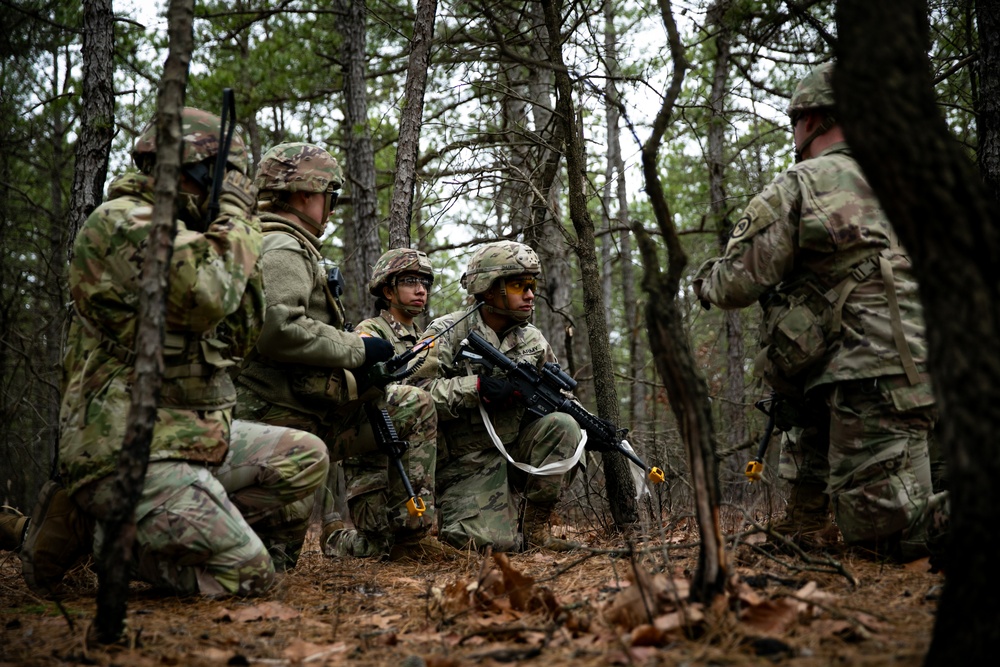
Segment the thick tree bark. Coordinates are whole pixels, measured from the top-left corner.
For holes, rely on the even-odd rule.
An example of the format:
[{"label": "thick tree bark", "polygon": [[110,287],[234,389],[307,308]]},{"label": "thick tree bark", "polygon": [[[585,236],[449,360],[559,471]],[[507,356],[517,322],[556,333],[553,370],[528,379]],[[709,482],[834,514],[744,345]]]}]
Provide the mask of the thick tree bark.
[{"label": "thick tree bark", "polygon": [[698,568],[694,575],[691,591],[692,599],[709,602],[724,589],[728,566],[719,516],[719,497],[718,472],[714,449],[714,435],[706,383],[697,370],[676,298],[680,288],[680,278],[687,264],[687,257],[681,245],[659,176],[658,155],[688,65],[668,0],[660,0],[661,13],[668,35],[674,69],[665,98],[654,122],[653,131],[641,150],[645,185],[659,229],[667,245],[668,263],[666,274],[661,273],[656,247],[647,231],[639,224],[634,225],[645,271],[643,286],[650,298],[646,310],[648,335],[656,366],[663,381],[687,451],[695,500],[695,511],[702,540]]},{"label": "thick tree bark", "polygon": [[[616,423],[620,423],[608,334],[604,311],[596,253],[594,226],[588,210],[584,189],[585,157],[572,97],[572,86],[563,60],[561,31],[562,21],[558,0],[541,0],[548,36],[549,59],[553,66],[557,94],[556,105],[557,122],[563,125],[570,216],[577,236],[576,253],[579,260],[595,390],[599,415]],[[617,528],[624,529],[638,521],[634,486],[626,458],[615,452],[603,452],[602,456],[612,516]]]},{"label": "thick tree bark", "polygon": [[416,174],[416,167],[427,77],[435,22],[436,0],[418,0],[405,85],[399,139],[396,155],[395,181],[390,210],[389,229],[389,248],[410,248],[410,231]]},{"label": "thick tree bark", "polygon": [[364,288],[370,271],[381,254],[378,213],[377,187],[374,152],[368,120],[366,69],[367,57],[366,8],[363,0],[343,0],[346,5],[343,10],[344,20],[342,25],[344,74],[344,104],[346,143],[346,178],[350,186],[350,201],[353,214],[349,234],[344,240],[348,251],[348,291],[345,297],[349,312],[369,314],[372,310],[373,300]]},{"label": "thick tree bark", "polygon": [[174,204],[180,176],[182,131],[181,117],[193,46],[194,0],[171,0],[168,10],[169,49],[163,75],[158,88],[156,121],[157,153],[155,171],[155,197],[148,245],[142,271],[136,339],[135,377],[127,425],[115,479],[117,504],[110,511],[111,518],[103,523],[104,539],[98,559],[99,590],[97,600],[96,630],[99,641],[110,643],[120,640],[124,625],[135,533],[135,508],[143,488],[163,371],[162,345],[165,319],[168,269],[176,233]]},{"label": "thick tree bark", "polygon": [[977,153],[980,172],[994,200],[1000,201],[1000,3],[996,0],[975,0],[975,7],[979,44],[979,60],[977,69],[979,81],[979,96],[976,102],[977,131],[979,138],[979,145]]},{"label": "thick tree bark", "polygon": [[[992,660],[1000,637],[1000,620],[995,602],[1000,592],[994,556],[1000,546],[997,528],[1000,523],[1000,450],[996,447],[1000,419],[1000,325],[1000,208],[961,146],[954,140],[937,105],[930,75],[927,3],[920,0],[841,0],[837,10],[839,45],[834,90],[845,135],[904,245],[909,249],[919,282],[927,327],[929,364],[941,413],[943,447],[947,456],[951,494],[950,542],[947,551],[947,577],[926,665],[985,664]],[[998,62],[983,62],[981,68],[997,68]]]}]

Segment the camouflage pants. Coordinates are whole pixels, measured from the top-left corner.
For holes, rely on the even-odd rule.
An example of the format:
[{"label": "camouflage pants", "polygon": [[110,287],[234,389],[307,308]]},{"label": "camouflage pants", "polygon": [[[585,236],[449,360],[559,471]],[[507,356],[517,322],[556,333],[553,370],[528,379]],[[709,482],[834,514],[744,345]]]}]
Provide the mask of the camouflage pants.
[{"label": "camouflage pants", "polygon": [[904,375],[835,383],[827,391],[828,417],[811,426],[792,430],[784,445],[779,475],[796,483],[806,483],[826,479],[837,523],[847,544],[883,545],[898,541],[907,559],[919,556],[932,528],[933,513],[943,506],[946,495],[933,493],[929,449],[937,416],[928,385],[910,387]]},{"label": "camouflage pants", "polygon": [[[510,465],[487,439],[482,449],[439,463],[437,494],[438,508],[441,515],[439,539],[459,548],[473,547],[480,550],[490,546],[497,551],[514,551],[523,547],[518,528],[525,501],[542,507],[554,505],[559,499],[566,475],[541,476],[528,474]],[[571,456],[580,442],[581,430],[573,418],[561,413],[554,413],[533,421],[522,428],[515,442],[506,448],[513,459],[536,467]]]},{"label": "camouflage pants", "polygon": [[434,492],[437,457],[437,413],[429,394],[424,390],[409,386],[391,385],[386,389],[385,406],[399,438],[409,443],[400,460],[415,494],[420,497],[427,509],[421,518],[411,516],[406,507],[409,497],[395,466],[386,455],[378,451],[372,427],[363,408],[332,428],[328,442],[334,456],[344,456],[344,469],[347,491],[347,500],[353,523],[364,539],[364,550],[356,546],[349,550],[356,556],[377,556],[386,553],[395,540],[418,539],[435,524]]},{"label": "camouflage pants", "polygon": [[[136,575],[156,587],[181,595],[198,593],[212,596],[257,594],[267,590],[273,583],[275,568],[267,547],[304,538],[308,515],[302,517],[298,501],[313,494],[326,476],[329,461],[322,441],[304,432],[234,420],[229,451],[225,461],[215,469],[183,461],[154,461],[149,465],[136,513]],[[86,511],[98,519],[106,519],[114,489],[110,476],[86,486],[73,496]],[[95,551],[100,548],[100,530],[95,539]]]}]

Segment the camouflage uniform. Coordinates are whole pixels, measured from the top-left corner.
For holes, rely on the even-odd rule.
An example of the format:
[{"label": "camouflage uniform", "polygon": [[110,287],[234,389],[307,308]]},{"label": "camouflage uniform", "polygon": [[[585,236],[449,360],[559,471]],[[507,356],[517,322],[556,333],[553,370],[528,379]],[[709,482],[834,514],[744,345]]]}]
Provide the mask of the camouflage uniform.
[{"label": "camouflage uniform", "polygon": [[[328,461],[322,442],[309,434],[231,421],[236,394],[226,369],[245,351],[259,330],[263,301],[261,278],[255,267],[262,243],[257,221],[247,215],[254,202],[249,182],[240,172],[247,167],[242,141],[235,137],[219,215],[204,232],[193,231],[190,216],[178,220],[170,267],[164,348],[165,371],[150,449],[148,470],[136,513],[137,574],[154,585],[181,594],[255,594],[269,588],[275,571],[267,548],[276,535],[279,548],[290,504],[313,493],[326,475]],[[147,175],[129,174],[112,182],[108,200],[91,214],[75,240],[69,283],[76,313],[69,330],[64,364],[67,380],[61,407],[60,472],[67,491],[92,518],[105,519],[115,492],[113,479],[129,412],[134,372],[134,348],[143,257],[148,241],[153,199],[152,181]],[[184,109],[184,165],[215,159],[219,119],[199,110]],[[136,143],[136,163],[150,167],[145,158],[154,149],[152,128]],[[229,183],[238,183],[243,192],[234,195]]]},{"label": "camouflage uniform", "polygon": [[[486,372],[454,359],[469,331],[476,331],[511,360],[542,367],[545,362],[555,362],[555,355],[539,329],[526,322],[517,323],[498,336],[477,311],[439,338],[413,381],[428,390],[437,408],[439,422],[437,502],[441,517],[439,538],[454,546],[509,551],[525,547],[519,528],[526,514],[539,507],[547,513],[560,497],[565,475],[529,475],[509,464],[492,443],[479,409],[480,403],[476,374]],[[572,456],[583,434],[573,418],[558,412],[533,420],[526,416],[524,408],[517,404],[493,410],[489,415],[498,437],[515,460],[537,467]],[[462,281],[472,295],[486,290],[494,279],[490,274],[481,280],[477,276],[477,260],[491,260],[479,251]],[[454,312],[432,321],[425,333],[425,339],[437,335],[466,314],[468,310]],[[509,274],[524,273],[523,267],[515,262],[505,270]],[[485,246],[486,253],[507,242]],[[496,377],[502,377],[502,371],[494,370]],[[504,246],[500,254],[510,252]]]},{"label": "camouflage uniform", "polygon": [[[787,475],[795,458],[798,477],[826,480],[838,525],[847,544],[874,545],[904,559],[921,556],[933,512],[945,499],[932,493],[927,444],[937,418],[930,382],[924,371],[926,356],[923,315],[908,257],[895,241],[891,227],[847,145],[839,142],[785,171],[753,199],[734,228],[723,257],[706,262],[694,278],[698,297],[724,308],[743,308],[756,302],[770,290],[806,277],[826,289],[835,287],[870,257],[888,263],[900,321],[895,328],[884,273],[876,269],[849,291],[842,309],[842,328],[821,360],[795,378],[811,402],[824,402],[828,409],[819,421],[795,432],[796,450],[787,452],[783,469]],[[793,100],[801,99],[803,87],[819,86],[833,103],[828,80],[833,67],[823,66],[804,81]],[[901,332],[913,363],[910,368],[896,344],[894,328]],[[810,108],[829,106],[815,103]]]},{"label": "camouflage uniform", "polygon": [[[276,212],[291,212],[281,199],[281,191],[325,192],[343,181],[335,160],[320,147],[297,143],[275,146],[263,156],[256,182],[261,192],[261,220],[265,238],[261,260],[267,303],[263,327],[255,349],[244,362],[237,379],[238,417],[297,428],[321,435],[328,446],[331,461],[378,450],[363,408],[354,374],[347,370],[360,368],[365,362],[365,347],[359,334],[345,331],[346,315],[328,285],[318,239],[301,224]],[[434,522],[433,497],[436,448],[436,416],[427,393],[411,387],[388,393],[384,400],[398,435],[411,443],[403,462],[413,488],[429,509],[420,519],[408,516],[401,483],[389,484],[389,506],[376,517],[363,512],[353,518],[370,539],[371,549],[357,555],[385,555],[394,541],[425,533]],[[332,524],[339,520],[334,507],[335,479],[329,478],[323,496],[323,524]]]}]

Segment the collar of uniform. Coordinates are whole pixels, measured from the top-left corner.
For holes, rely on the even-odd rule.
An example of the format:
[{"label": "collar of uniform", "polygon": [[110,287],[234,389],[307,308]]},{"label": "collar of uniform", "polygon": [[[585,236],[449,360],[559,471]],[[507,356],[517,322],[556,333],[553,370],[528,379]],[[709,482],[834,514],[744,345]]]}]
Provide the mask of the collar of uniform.
[{"label": "collar of uniform", "polygon": [[123,196],[136,196],[150,203],[154,203],[154,198],[153,181],[151,177],[137,172],[129,172],[115,178],[109,186],[109,199],[112,199]]},{"label": "collar of uniform", "polygon": [[274,212],[268,211],[266,212],[261,212],[258,216],[262,223],[268,223],[287,226],[302,236],[312,244],[317,250],[321,248],[321,243],[317,237],[307,230],[300,224]]},{"label": "collar of uniform", "polygon": [[840,141],[842,142],[837,142],[828,146],[817,155],[825,155],[835,153],[843,153],[850,154],[851,152],[850,148],[846,142]]},{"label": "collar of uniform", "polygon": [[379,315],[396,334],[400,339],[411,339],[415,342],[418,340],[421,333],[415,322],[412,328],[409,328],[405,325],[397,320],[389,310],[382,309]]}]

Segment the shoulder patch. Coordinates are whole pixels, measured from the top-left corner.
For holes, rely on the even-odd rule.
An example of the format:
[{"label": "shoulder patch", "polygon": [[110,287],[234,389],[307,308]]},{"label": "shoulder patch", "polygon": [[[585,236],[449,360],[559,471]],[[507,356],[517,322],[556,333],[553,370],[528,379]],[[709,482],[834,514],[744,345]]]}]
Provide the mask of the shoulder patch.
[{"label": "shoulder patch", "polygon": [[747,216],[743,216],[734,226],[730,236],[731,239],[737,239],[746,234],[750,227],[750,218]]}]

